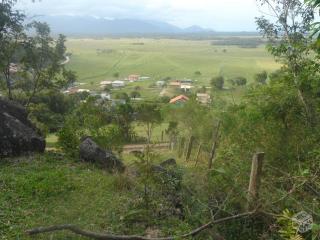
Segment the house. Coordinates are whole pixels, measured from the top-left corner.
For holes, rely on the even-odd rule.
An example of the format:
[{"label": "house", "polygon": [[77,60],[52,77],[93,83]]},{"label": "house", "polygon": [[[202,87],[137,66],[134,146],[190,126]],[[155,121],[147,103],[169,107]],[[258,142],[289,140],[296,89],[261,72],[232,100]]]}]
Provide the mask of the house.
[{"label": "house", "polygon": [[100,95],[101,99],[106,100],[111,100],[111,95],[108,93],[101,93]]},{"label": "house", "polygon": [[100,85],[102,88],[108,86],[108,85],[112,85],[112,81],[104,81],[100,82]]},{"label": "house", "polygon": [[188,97],[184,95],[179,95],[181,96],[178,96],[170,100],[170,104],[175,104],[177,105],[182,104],[188,101],[189,99]]},{"label": "house", "polygon": [[179,88],[181,87],[181,81],[177,80],[173,81],[172,80],[169,84],[170,87]]},{"label": "house", "polygon": [[180,81],[182,85],[183,84],[190,84],[190,86],[193,82],[193,80],[189,79],[185,79]]},{"label": "house", "polygon": [[141,80],[140,79],[140,75],[132,74],[133,75],[129,75],[127,79],[128,81],[133,82]]},{"label": "house", "polygon": [[70,88],[63,92],[65,94],[70,94],[83,93],[85,92],[90,93],[90,90],[88,89],[79,89],[75,87],[71,87],[73,88]]},{"label": "house", "polygon": [[181,83],[180,87],[183,91],[184,89],[184,92],[189,92],[193,87],[191,84],[187,83]]},{"label": "house", "polygon": [[143,76],[139,78],[139,80],[144,81],[145,80],[149,80],[150,78],[151,77]]},{"label": "house", "polygon": [[116,88],[120,88],[125,86],[125,82],[123,81],[122,81],[116,80],[118,81],[113,81],[112,83],[112,87]]},{"label": "house", "polygon": [[209,94],[205,93],[197,93],[197,97],[196,99],[199,103],[203,104],[207,104],[211,103],[211,96]]},{"label": "house", "polygon": [[88,89],[78,89],[77,93],[84,93],[82,92],[90,93],[90,90]]},{"label": "house", "polygon": [[166,82],[164,81],[157,81],[156,84],[158,87],[162,87],[165,86]]}]

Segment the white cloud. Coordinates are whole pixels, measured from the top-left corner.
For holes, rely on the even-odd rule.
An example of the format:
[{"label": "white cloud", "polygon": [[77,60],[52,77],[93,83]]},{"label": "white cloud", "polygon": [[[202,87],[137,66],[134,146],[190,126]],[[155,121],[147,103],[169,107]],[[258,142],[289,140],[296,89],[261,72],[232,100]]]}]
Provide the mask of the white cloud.
[{"label": "white cloud", "polygon": [[245,30],[255,30],[254,17],[260,15],[256,5],[255,0],[43,0],[32,4],[30,0],[22,0],[19,4],[19,8],[25,10],[28,14],[61,15],[88,15],[109,18],[133,18],[148,19],[166,21],[184,27],[192,25],[198,25],[213,28],[220,31]]}]

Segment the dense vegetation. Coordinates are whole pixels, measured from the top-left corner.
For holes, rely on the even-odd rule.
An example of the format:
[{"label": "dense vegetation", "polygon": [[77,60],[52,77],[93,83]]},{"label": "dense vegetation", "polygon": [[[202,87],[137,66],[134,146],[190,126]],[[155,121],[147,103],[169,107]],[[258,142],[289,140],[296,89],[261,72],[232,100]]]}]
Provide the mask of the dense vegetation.
[{"label": "dense vegetation", "polygon": [[[126,94],[119,92],[119,98],[125,101],[120,104],[85,94],[69,97],[59,91],[75,79],[74,73],[66,71],[60,63],[66,53],[63,35],[57,40],[50,39],[48,25],[37,23],[31,24],[39,31],[33,36],[28,36],[24,33],[20,14],[12,11],[13,1],[1,1],[2,16],[8,19],[8,23],[0,28],[0,42],[10,45],[18,42],[11,36],[22,37],[21,45],[10,53],[9,64],[0,64],[6,96],[22,103],[29,108],[31,118],[43,129],[56,133],[59,139],[54,151],[46,154],[0,161],[0,239],[26,239],[25,231],[34,227],[61,224],[75,224],[83,229],[102,232],[153,237],[180,236],[172,239],[191,237],[198,239],[288,239],[320,239],[320,146],[319,41],[310,36],[319,0],[309,5],[296,0],[258,0],[259,4],[271,10],[276,19],[271,21],[267,15],[257,19],[258,28],[268,41],[267,49],[281,65],[280,69],[271,73],[265,71],[257,72],[249,85],[247,78],[237,75],[227,79],[219,73],[211,77],[211,88],[196,89],[211,95],[213,101],[205,105],[198,103],[194,92],[190,92],[188,101],[174,105],[157,97],[151,101],[134,101]],[[91,164],[79,161],[79,145],[83,136],[90,136],[104,149],[111,150],[124,160],[127,167],[125,173],[108,173]],[[299,224],[294,221],[294,215],[303,211],[313,216],[312,230],[305,233],[299,232]],[[39,239],[81,239],[80,236],[62,232],[39,235]],[[7,73],[16,53],[22,57],[14,62],[22,66],[21,75],[13,80]],[[125,152],[123,145],[143,142],[144,151]],[[159,167],[159,163],[174,156],[179,165],[166,168]],[[170,149],[160,149],[155,146],[158,142],[170,143]],[[163,138],[159,142],[154,137],[160,125]],[[256,173],[260,181],[254,181],[255,164],[262,163]],[[194,75],[203,76],[201,70],[192,70]],[[38,49],[46,46],[46,56]],[[200,226],[204,226],[191,234],[183,236]],[[45,64],[38,68],[40,58]]]}]

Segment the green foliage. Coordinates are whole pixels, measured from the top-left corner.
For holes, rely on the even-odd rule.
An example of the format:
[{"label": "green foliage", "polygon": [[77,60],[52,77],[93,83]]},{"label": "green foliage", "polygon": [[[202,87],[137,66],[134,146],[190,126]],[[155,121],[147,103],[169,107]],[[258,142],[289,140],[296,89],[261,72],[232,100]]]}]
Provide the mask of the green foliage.
[{"label": "green foliage", "polygon": [[279,232],[281,236],[284,240],[303,240],[303,239],[298,233],[298,228],[297,224],[293,221],[292,222],[293,214],[288,210],[284,210],[282,214],[282,216],[278,217],[277,221],[280,226],[280,228]]},{"label": "green foliage", "polygon": [[79,131],[80,124],[79,120],[74,116],[76,115],[70,115],[68,118],[67,116],[64,126],[58,133],[58,144],[61,149],[67,154],[73,157],[74,157],[78,156],[80,141],[83,134],[84,136],[84,132],[83,130]]},{"label": "green foliage", "polygon": [[254,78],[255,82],[259,84],[266,84],[268,77],[268,75],[266,71],[262,71],[264,72],[258,73],[256,74]]},{"label": "green foliage", "polygon": [[132,91],[130,94],[130,97],[134,99],[138,98],[142,97],[141,96],[140,92],[136,91]]},{"label": "green foliage", "polygon": [[121,93],[116,93],[114,96],[114,98],[119,100],[123,100],[127,102],[131,101],[130,100],[130,98],[128,94],[124,92],[119,92]]},{"label": "green foliage", "polygon": [[195,71],[194,75],[199,76],[201,76],[202,75],[200,71]]},{"label": "green foliage", "polygon": [[120,74],[121,73],[117,72],[113,74],[114,79],[115,78],[119,78]]},{"label": "green foliage", "polygon": [[212,87],[216,88],[214,89],[222,90],[224,86],[224,77],[220,76],[216,77],[215,77],[211,79],[211,83]]},{"label": "green foliage", "polygon": [[142,103],[136,107],[137,117],[137,121],[146,125],[146,131],[147,135],[148,143],[150,143],[152,135],[153,128],[157,125],[161,123],[163,120],[160,107],[159,105],[155,104]]},{"label": "green foliage", "polygon": [[244,77],[235,77],[237,78],[233,78],[229,80],[233,86],[245,86],[247,83],[247,79]]}]

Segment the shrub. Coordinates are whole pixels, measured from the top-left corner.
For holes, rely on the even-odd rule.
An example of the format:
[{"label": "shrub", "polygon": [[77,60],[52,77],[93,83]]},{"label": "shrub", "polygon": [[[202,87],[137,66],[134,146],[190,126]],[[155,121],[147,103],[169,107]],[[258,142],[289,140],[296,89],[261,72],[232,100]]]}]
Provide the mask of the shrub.
[{"label": "shrub", "polygon": [[211,85],[215,88],[221,90],[223,89],[224,85],[224,77],[220,76],[216,77],[215,77],[211,79]]}]

